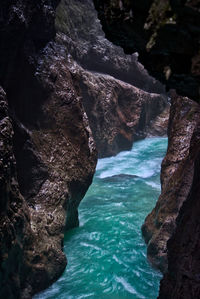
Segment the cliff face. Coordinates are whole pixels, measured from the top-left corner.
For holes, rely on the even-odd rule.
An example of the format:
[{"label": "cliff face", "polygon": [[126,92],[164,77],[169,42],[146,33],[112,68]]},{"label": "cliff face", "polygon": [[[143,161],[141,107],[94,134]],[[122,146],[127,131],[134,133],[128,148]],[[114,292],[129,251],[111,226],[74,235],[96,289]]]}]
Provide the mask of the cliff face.
[{"label": "cliff face", "polygon": [[198,100],[199,98],[200,66],[199,41],[200,37],[199,24],[200,20],[199,1],[197,0],[192,1],[182,0],[144,0],[140,1],[122,0],[118,1],[114,0],[94,0],[95,5],[99,13],[99,17],[101,21],[107,37],[116,44],[122,46],[127,53],[139,52],[139,59],[149,72],[153,76],[166,84],[167,88],[175,88],[179,94]]},{"label": "cliff face", "polygon": [[199,173],[200,165],[199,148],[200,150],[199,141],[199,136],[200,128],[198,123],[198,125],[192,136],[190,147],[190,158],[187,163],[193,167],[192,176],[193,178],[189,193],[185,197],[185,201],[180,210],[179,215],[176,221],[177,228],[173,236],[168,243],[168,260],[169,264],[168,271],[161,282],[159,299],[184,298],[200,298],[200,288],[199,275],[200,269],[199,256],[200,224],[199,220],[200,206],[199,196],[200,180]]},{"label": "cliff face", "polygon": [[[131,148],[134,141],[147,136],[148,130],[154,120],[166,107],[166,116],[168,107],[167,99],[165,95],[159,95],[164,92],[164,88],[160,83],[148,75],[141,64],[137,60],[137,55],[125,55],[122,49],[113,45],[105,38],[92,1],[68,0],[62,0],[57,9],[56,25],[57,33],[56,39],[59,44],[67,48],[68,56],[66,63],[70,69],[77,92],[83,99],[83,104],[87,114],[92,132],[98,149],[99,157],[111,156],[116,154],[122,150],[127,150]],[[152,135],[166,135],[167,121],[163,127],[157,122],[160,129],[151,131]]]},{"label": "cliff face", "polygon": [[[148,243],[148,254],[151,261],[155,266],[160,268],[165,274],[161,284],[159,298],[199,298],[200,294],[199,271],[199,212],[199,166],[199,105],[188,98],[173,94],[168,131],[169,143],[167,154],[162,164],[161,182],[162,186],[162,193],[152,213],[148,216],[142,229],[145,238]],[[140,59],[151,74],[166,84],[168,88],[176,88],[178,93],[199,101],[199,44],[200,20],[199,1],[122,1],[112,1],[94,0],[97,9],[105,31],[109,39],[121,46],[128,52],[138,51]]]},{"label": "cliff face", "polygon": [[97,156],[87,118],[80,99],[75,90],[70,73],[65,63],[66,53],[64,49],[51,40],[55,35],[54,25],[56,1],[38,1],[37,5],[31,1],[2,1],[1,6],[0,57],[1,69],[0,73],[1,95],[1,166],[0,170],[1,188],[1,212],[0,235],[1,248],[0,255],[0,298],[31,298],[32,294],[46,287],[60,276],[66,265],[66,258],[62,251],[64,233],[64,229],[76,226],[78,222],[78,205],[90,184],[95,169]]},{"label": "cliff face", "polygon": [[200,106],[195,102],[189,99],[173,95],[171,103],[170,117],[168,131],[169,140],[167,153],[162,163],[161,177],[162,191],[155,207],[152,212],[148,215],[142,228],[143,235],[148,246],[147,252],[149,258],[153,265],[160,269],[163,273],[167,271],[167,242],[174,232],[176,225],[176,219],[183,204],[189,195],[194,177],[194,157],[191,156],[191,147],[194,147],[194,141],[195,143],[197,153],[198,151],[197,134],[199,126],[200,112]]},{"label": "cliff face", "polygon": [[12,140],[13,134],[13,129],[11,120],[8,115],[8,107],[6,99],[6,95],[2,88],[0,88],[0,138],[1,142],[0,153],[0,192],[1,196],[0,211],[0,259],[1,263],[0,268],[0,282],[1,286],[0,293],[2,298],[20,298],[20,283],[25,277],[27,268],[24,263],[24,247],[28,245],[30,241],[30,235],[31,231],[30,226],[30,214],[27,206],[20,192],[16,172],[16,161],[14,157]]},{"label": "cliff face", "polygon": [[[91,1],[62,1],[58,8],[55,27],[55,11],[59,1],[48,0],[32,1],[14,0],[10,1],[2,1],[0,7],[0,87],[0,142],[2,146],[0,150],[0,194],[1,198],[0,243],[0,298],[31,298],[32,295],[48,286],[60,276],[66,265],[66,258],[62,251],[64,231],[78,225],[78,206],[92,180],[97,160],[97,154],[92,135],[91,128],[101,156],[110,155],[131,147],[133,140],[146,136],[148,128],[167,106],[166,96],[157,94],[165,92],[163,86],[149,75],[137,61],[137,55],[126,56],[121,49],[112,45],[105,39]],[[164,135],[166,128],[159,133]],[[89,14],[85,18],[85,10]]]}]

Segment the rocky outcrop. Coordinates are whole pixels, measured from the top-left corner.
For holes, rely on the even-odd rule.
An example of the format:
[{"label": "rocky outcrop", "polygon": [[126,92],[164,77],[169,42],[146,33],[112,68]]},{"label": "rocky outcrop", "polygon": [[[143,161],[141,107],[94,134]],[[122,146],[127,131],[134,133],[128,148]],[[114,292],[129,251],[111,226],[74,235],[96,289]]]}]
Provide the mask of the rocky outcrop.
[{"label": "rocky outcrop", "polygon": [[[1,128],[0,141],[2,147],[0,151],[0,194],[1,198],[0,245],[0,297],[12,299],[24,298],[29,299],[32,295],[48,286],[62,274],[67,262],[62,250],[63,246],[64,231],[78,225],[78,206],[92,181],[97,159],[97,154],[90,127],[91,127],[102,156],[116,153],[120,150],[130,148],[134,139],[144,137],[151,120],[155,118],[166,106],[166,98],[155,93],[164,92],[163,86],[150,77],[141,65],[137,63],[137,56],[125,56],[119,48],[110,45],[102,34],[96,34],[101,28],[93,26],[92,33],[87,28],[96,17],[94,8],[91,1],[62,1],[57,14],[57,37],[54,24],[56,7],[59,1],[48,0],[32,1],[15,0],[11,1],[3,1],[0,6],[0,66],[0,84],[2,88],[0,92],[0,124]],[[87,8],[88,14],[92,17],[86,27],[82,26],[82,17],[85,13],[84,7]],[[73,21],[68,17],[79,11]],[[92,66],[96,61],[95,68],[99,72],[94,74]],[[66,28],[66,20],[71,24]],[[63,8],[66,5],[66,17]],[[155,94],[148,93],[151,89]],[[123,83],[120,79],[127,80]],[[107,75],[101,74],[106,71]],[[135,84],[137,88],[130,85]]]},{"label": "rocky outcrop", "polygon": [[[186,298],[200,298],[199,267],[199,207],[199,128],[199,105],[188,98],[174,95],[170,112],[169,133],[169,144],[167,154],[163,162],[161,175],[162,193],[156,206],[152,212],[147,218],[143,227],[143,233],[148,244],[148,254],[153,264],[161,269],[165,274],[161,284],[159,298],[165,299]],[[128,53],[139,51],[139,58],[151,74],[166,84],[168,88],[176,88],[177,93],[199,101],[199,60],[200,18],[199,1],[177,1],[173,0],[167,1],[114,1],[94,0],[97,9],[107,37],[115,43],[122,46]]]},{"label": "rocky outcrop", "polygon": [[[137,63],[137,55],[125,55],[122,49],[113,45],[105,38],[96,14],[92,0],[80,1],[62,0],[57,10],[57,16],[56,20],[57,30],[57,42],[65,46],[68,50],[68,59],[66,62],[71,72],[74,84],[76,86],[77,92],[83,99],[83,104],[87,114],[92,132],[97,146],[99,157],[102,157],[114,155],[123,150],[130,150],[134,141],[147,136],[148,129],[151,124],[163,111],[168,105],[166,96],[157,93],[164,92],[163,86],[148,75],[141,64]],[[167,125],[167,121],[162,123],[163,127],[157,130],[151,131],[153,136],[166,134]],[[166,119],[168,110],[166,108]]]},{"label": "rocky outcrop", "polygon": [[193,180],[190,189],[189,193],[186,194],[184,203],[180,210],[179,215],[176,221],[176,225],[177,227],[173,236],[168,243],[168,271],[164,276],[164,278],[161,283],[159,299],[169,299],[173,298],[186,299],[200,298],[200,283],[199,279],[200,265],[199,263],[200,255],[199,251],[200,229],[199,217],[200,209],[199,193],[200,183],[199,171],[200,167],[200,160],[199,151],[200,153],[199,136],[200,128],[198,124],[192,136],[190,144],[190,158],[185,166],[192,165],[192,176]]},{"label": "rocky outcrop", "polygon": [[96,72],[110,75],[120,80],[128,83],[148,92],[159,93],[165,93],[165,89],[163,85],[148,75],[147,71],[144,68],[138,61],[137,54],[129,55],[125,55],[122,49],[114,45],[106,39],[100,23],[92,0],[62,0],[57,8],[56,19],[57,40],[62,44],[64,44],[68,52],[77,63],[85,69]]},{"label": "rocky outcrop", "polygon": [[30,214],[26,203],[20,192],[17,180],[16,167],[16,161],[13,152],[12,138],[14,133],[11,120],[8,114],[8,108],[5,91],[0,87],[0,140],[1,144],[0,149],[0,192],[1,196],[0,209],[0,262],[1,260],[0,269],[0,290],[1,298],[20,298],[20,288],[21,282],[25,279],[27,271],[28,270],[24,260],[24,249],[30,242],[30,235],[31,231],[30,226]]},{"label": "rocky outcrop", "polygon": [[167,271],[167,242],[171,237],[176,227],[176,220],[179,215],[179,212],[183,204],[187,199],[190,192],[194,177],[194,158],[191,154],[191,147],[194,147],[194,137],[195,141],[196,151],[198,151],[197,134],[200,122],[200,106],[192,100],[174,95],[172,96],[171,109],[168,132],[169,140],[167,153],[162,163],[161,179],[162,187],[162,192],[153,211],[148,215],[142,228],[143,235],[148,245],[147,253],[149,258],[153,265],[160,269],[163,273]]},{"label": "rocky outcrop", "polygon": [[163,110],[161,114],[160,114],[155,118],[152,120],[147,130],[147,135],[148,137],[157,136],[166,136],[166,132],[165,128],[169,127],[168,126],[169,117],[170,105],[167,105],[165,109]]},{"label": "rocky outcrop", "polygon": [[87,71],[76,64],[74,62],[71,71],[73,75],[73,79],[77,84],[78,93],[83,97],[83,104],[85,109],[98,151],[98,155],[100,158],[114,155],[123,150],[128,150],[132,148],[133,142],[146,137],[149,131],[149,128],[158,116],[166,109],[166,122],[162,124],[163,126],[158,130],[152,131],[153,136],[159,136],[166,135],[169,112],[167,100],[167,96],[152,93],[148,93],[129,84],[115,78],[111,76]]},{"label": "rocky outcrop", "polygon": [[149,72],[153,76],[166,84],[167,88],[175,88],[179,94],[198,100],[200,95],[199,93],[200,77],[200,51],[199,47],[200,33],[200,13],[198,0],[191,1],[183,0],[145,0],[141,1],[121,0],[118,1],[114,0],[93,0],[98,11],[100,19],[107,37],[116,44],[122,46],[127,53],[139,52],[139,59]]},{"label": "rocky outcrop", "polygon": [[[1,246],[0,256],[1,260],[0,273],[0,298],[30,298],[36,292],[46,287],[58,278],[66,266],[66,258],[62,251],[64,234],[64,230],[78,225],[78,205],[90,185],[95,169],[97,156],[87,117],[80,99],[74,87],[70,72],[65,62],[67,55],[64,48],[52,41],[55,35],[54,20],[57,1],[38,1],[37,6],[30,1],[21,1],[17,0],[11,2],[5,1],[1,3],[0,60],[1,65],[0,76],[0,83],[6,91],[1,90],[1,133],[0,137],[2,146],[0,154],[1,164],[1,189],[1,220],[0,224]],[[5,91],[7,95],[7,105],[5,98]]]}]

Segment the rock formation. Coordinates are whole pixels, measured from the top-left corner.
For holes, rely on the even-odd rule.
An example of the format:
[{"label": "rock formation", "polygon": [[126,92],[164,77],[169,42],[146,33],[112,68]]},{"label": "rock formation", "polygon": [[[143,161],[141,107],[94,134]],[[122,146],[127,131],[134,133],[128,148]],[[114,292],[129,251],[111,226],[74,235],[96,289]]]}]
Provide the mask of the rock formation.
[{"label": "rock formation", "polygon": [[[152,125],[151,121],[154,122],[156,117],[160,117],[162,119],[161,113],[169,108],[166,96],[162,95],[144,92],[144,91],[122,81],[118,80],[111,76],[87,71],[77,65],[73,69],[73,76],[79,84],[79,94],[81,94],[83,98],[83,102],[89,121],[90,126],[95,140],[98,151],[98,155],[100,158],[115,155],[121,151],[131,149],[134,141],[141,139],[146,137]],[[166,113],[166,122],[162,127],[162,124],[158,124],[158,130],[152,131],[153,136],[159,136],[166,135],[166,132],[169,113]]]},{"label": "rock formation", "polygon": [[[60,276],[66,265],[66,258],[62,251],[64,230],[78,225],[78,206],[92,181],[97,159],[97,153],[91,132],[91,128],[101,156],[115,154],[120,150],[130,148],[134,139],[146,136],[150,124],[167,106],[166,97],[158,94],[164,92],[163,86],[149,75],[137,61],[137,55],[126,56],[120,48],[114,46],[104,38],[91,1],[62,1],[58,8],[55,28],[55,11],[59,1],[55,0],[38,0],[38,2],[18,0],[7,1],[3,0],[0,5],[0,126],[0,194],[1,198],[0,243],[0,297],[12,299],[22,298],[27,299],[37,292],[47,287]],[[88,14],[84,21],[86,25],[82,26],[82,18],[85,14],[86,7]],[[94,25],[90,31],[91,21]],[[75,18],[70,17],[74,14]]]},{"label": "rock formation", "polygon": [[200,105],[190,99],[173,95],[171,102],[170,120],[169,121],[168,134],[169,140],[167,153],[162,163],[161,177],[162,191],[155,207],[152,212],[148,215],[142,228],[143,235],[148,246],[148,256],[153,265],[160,269],[163,273],[167,271],[167,242],[174,232],[176,224],[176,219],[183,204],[189,194],[194,177],[194,159],[191,155],[191,147],[194,147],[194,143],[198,152],[197,134],[200,121]]},{"label": "rock formation", "polygon": [[[200,264],[199,245],[199,215],[200,211],[199,202],[199,167],[199,115],[200,109],[198,104],[186,97],[181,97],[174,94],[172,98],[172,105],[170,111],[170,119],[168,131],[169,143],[167,154],[162,164],[161,182],[162,186],[162,193],[156,206],[152,212],[147,218],[143,227],[143,233],[148,244],[148,254],[152,263],[166,273],[161,283],[159,298],[165,299],[188,298],[199,298],[200,294],[199,271]],[[140,59],[151,74],[166,84],[168,88],[176,88],[177,93],[199,101],[199,46],[200,20],[199,1],[181,1],[177,0],[165,1],[114,1],[94,0],[107,37],[130,53],[138,50]]]},{"label": "rock formation", "polygon": [[[134,140],[140,139],[146,137],[153,122],[163,111],[166,107],[166,113],[165,118],[168,119],[168,105],[166,96],[159,93],[164,93],[164,87],[157,81],[148,75],[141,64],[137,62],[137,55],[125,55],[122,49],[112,44],[105,38],[92,1],[90,0],[83,1],[77,0],[62,0],[59,5],[57,11],[56,25],[57,35],[57,42],[68,49],[68,60],[66,62],[71,71],[72,77],[78,93],[82,96],[83,104],[87,114],[92,132],[97,146],[99,157],[111,156],[116,154],[122,150],[130,150]],[[161,124],[157,120],[157,130],[151,130],[152,135],[162,135],[166,134],[167,120]]]},{"label": "rock formation", "polygon": [[64,233],[64,229],[78,225],[77,208],[91,182],[95,169],[97,156],[86,114],[74,87],[71,76],[66,64],[66,51],[51,40],[55,37],[54,25],[56,1],[38,1],[37,5],[31,1],[17,1],[1,2],[0,60],[1,66],[0,75],[1,93],[1,166],[0,171],[1,191],[0,256],[0,298],[31,298],[32,294],[46,287],[60,276],[66,265],[66,258],[62,251]]},{"label": "rock formation", "polygon": [[200,36],[199,25],[200,13],[198,0],[188,1],[190,0],[148,0],[136,1],[128,0],[94,0],[95,5],[99,13],[99,17],[101,21],[107,37],[116,44],[122,46],[127,53],[139,52],[139,59],[149,72],[153,76],[166,84],[167,88],[175,88],[179,94],[198,100],[200,95],[199,89],[200,81],[200,54],[199,42]]}]

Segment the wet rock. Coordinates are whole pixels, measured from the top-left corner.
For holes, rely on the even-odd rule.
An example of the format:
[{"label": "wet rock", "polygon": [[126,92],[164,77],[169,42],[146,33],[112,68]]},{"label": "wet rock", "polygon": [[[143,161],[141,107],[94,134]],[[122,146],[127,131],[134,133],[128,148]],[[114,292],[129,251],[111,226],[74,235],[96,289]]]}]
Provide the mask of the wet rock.
[{"label": "wet rock", "polygon": [[[118,80],[113,77],[96,73],[91,73],[76,67],[74,73],[75,78],[80,84],[80,93],[83,98],[83,102],[89,121],[90,126],[94,137],[100,158],[115,155],[121,151],[131,149],[134,141],[147,137],[148,128],[153,120],[162,113],[164,109],[168,106],[166,95],[161,95],[145,92],[133,86],[122,81]],[[166,134],[167,128],[167,121],[161,131]],[[162,135],[158,130],[154,136]]]},{"label": "wet rock", "polygon": [[185,97],[186,98],[175,95],[172,98],[169,125],[168,131],[169,141],[167,153],[162,163],[161,177],[162,191],[155,208],[153,210],[147,217],[142,228],[143,235],[148,247],[147,249],[148,257],[154,266],[155,266],[165,273],[167,270],[168,263],[167,258],[167,242],[172,236],[176,228],[176,221],[177,217],[180,217],[180,210],[184,203],[188,198],[191,191],[191,187],[194,181],[194,173],[195,169],[194,165],[195,161],[195,155],[193,151],[197,153],[199,149],[198,140],[198,131],[200,119],[200,106],[195,102]]},{"label": "wet rock", "polygon": [[144,68],[138,61],[137,54],[131,55],[125,55],[123,49],[114,45],[106,39],[100,23],[92,0],[87,0],[83,1],[77,0],[62,0],[57,8],[56,19],[57,40],[64,44],[68,52],[77,63],[83,68],[92,71],[109,75],[135,86],[148,92],[157,93],[165,93],[165,88],[161,83],[149,76],[147,72]]},{"label": "wet rock", "polygon": [[[199,277],[200,269],[200,265],[199,260],[200,256],[199,252],[200,228],[199,216],[200,210],[199,191],[200,183],[199,170],[200,166],[199,145],[199,132],[200,128],[198,123],[198,125],[192,136],[190,146],[190,159],[188,158],[187,164],[192,163],[192,174],[193,180],[190,188],[190,192],[185,195],[185,201],[181,208],[176,221],[176,229],[172,237],[168,243],[168,270],[161,282],[160,293],[158,299],[178,298],[200,298],[200,281]],[[185,167],[187,167],[186,163]]]},{"label": "wet rock", "polygon": [[0,245],[1,249],[0,280],[0,298],[29,298],[37,292],[47,287],[61,275],[66,265],[66,258],[62,250],[65,229],[78,225],[78,215],[77,208],[92,180],[97,160],[97,153],[83,106],[73,84],[70,72],[66,64],[67,56],[64,46],[58,45],[53,40],[55,33],[54,23],[55,15],[55,9],[58,1],[38,1],[36,6],[32,1],[5,1],[1,2],[0,62],[1,66],[0,75],[0,83],[3,87],[7,95],[7,105],[4,94],[1,90],[1,106],[0,110],[1,122],[1,172],[0,196],[1,200]]},{"label": "wet rock", "polygon": [[21,285],[24,281],[27,271],[30,270],[24,259],[24,251],[26,247],[31,241],[30,216],[27,204],[21,194],[17,180],[16,167],[16,161],[13,152],[12,138],[14,133],[13,131],[12,122],[8,114],[8,107],[5,91],[0,86],[0,193],[1,197],[0,206],[0,259],[1,262],[0,267],[0,294],[2,298],[20,298],[21,294]]},{"label": "wet rock", "polygon": [[[69,51],[67,65],[69,66],[77,92],[82,98],[84,107],[86,111],[91,129],[97,146],[99,157],[103,157],[115,155],[122,150],[130,150],[134,141],[146,137],[148,128],[158,115],[160,115],[168,105],[166,96],[158,94],[164,92],[164,88],[160,83],[149,76],[142,66],[137,60],[137,55],[125,55],[122,49],[113,45],[105,38],[96,14],[92,0],[80,1],[62,0],[57,10],[56,27],[57,25],[57,42],[66,47]],[[166,134],[167,126],[167,120],[160,125],[160,130],[151,130],[153,136]],[[166,110],[166,120],[168,110]]]}]

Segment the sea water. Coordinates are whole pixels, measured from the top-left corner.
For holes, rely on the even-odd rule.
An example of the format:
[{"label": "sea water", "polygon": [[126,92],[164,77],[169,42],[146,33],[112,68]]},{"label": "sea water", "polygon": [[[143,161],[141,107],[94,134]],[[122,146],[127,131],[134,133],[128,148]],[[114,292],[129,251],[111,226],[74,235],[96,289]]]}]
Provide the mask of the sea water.
[{"label": "sea water", "polygon": [[81,299],[85,298],[120,299],[126,298],[135,299],[153,299],[157,298],[161,274],[152,268],[147,260],[146,253],[146,246],[141,234],[141,227],[147,215],[155,205],[160,193],[160,170],[161,162],[165,154],[167,146],[167,138],[148,138],[144,140],[134,143],[132,150],[119,153],[117,156],[98,160],[96,172],[93,182],[79,208],[80,227],[73,229],[65,234],[64,248],[68,261],[68,266],[60,279],[47,290],[34,297],[36,299]]}]

